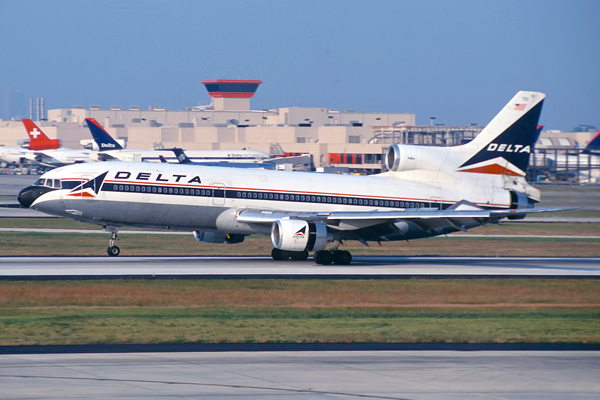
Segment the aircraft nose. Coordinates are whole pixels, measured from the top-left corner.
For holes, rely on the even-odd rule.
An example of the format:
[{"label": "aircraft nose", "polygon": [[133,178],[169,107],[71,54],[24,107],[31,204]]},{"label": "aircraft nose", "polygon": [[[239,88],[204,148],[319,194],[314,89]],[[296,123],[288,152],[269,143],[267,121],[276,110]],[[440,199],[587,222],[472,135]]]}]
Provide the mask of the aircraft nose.
[{"label": "aircraft nose", "polygon": [[34,201],[44,194],[55,189],[47,187],[39,186],[30,186],[22,190],[21,190],[18,196],[18,200],[23,207],[29,208]]}]

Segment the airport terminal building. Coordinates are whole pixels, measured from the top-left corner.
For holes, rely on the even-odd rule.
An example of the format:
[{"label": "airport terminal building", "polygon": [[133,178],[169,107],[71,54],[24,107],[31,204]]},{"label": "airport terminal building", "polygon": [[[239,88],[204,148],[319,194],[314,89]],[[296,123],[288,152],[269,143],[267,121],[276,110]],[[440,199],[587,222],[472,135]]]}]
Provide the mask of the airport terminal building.
[{"label": "airport terminal building", "polygon": [[[463,144],[473,139],[483,128],[478,126],[453,127],[447,126],[416,126],[414,113],[362,113],[351,110],[294,107],[260,110],[251,109],[250,102],[262,82],[258,80],[239,80],[218,79],[202,81],[212,100],[210,105],[189,107],[185,110],[168,110],[159,106],[151,106],[146,110],[136,106],[112,106],[108,109],[97,106],[47,110],[47,119],[37,124],[51,138],[61,139],[65,148],[82,148],[81,141],[91,141],[91,136],[84,118],[94,118],[115,138],[126,139],[128,149],[143,149],[180,147],[187,150],[199,149],[228,150],[250,149],[278,155],[312,154],[315,167],[327,170],[335,169],[341,172],[376,173],[382,170],[382,156],[390,145],[394,143],[446,146]],[[0,145],[16,146],[18,141],[27,137],[21,121],[0,121]],[[549,138],[545,143],[553,144],[558,138]]]}]

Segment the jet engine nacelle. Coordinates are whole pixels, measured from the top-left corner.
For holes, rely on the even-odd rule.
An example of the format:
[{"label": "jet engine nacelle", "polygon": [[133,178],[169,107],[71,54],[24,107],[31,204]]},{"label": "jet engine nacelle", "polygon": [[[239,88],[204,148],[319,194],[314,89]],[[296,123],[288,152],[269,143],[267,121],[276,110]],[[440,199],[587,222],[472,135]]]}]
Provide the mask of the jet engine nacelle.
[{"label": "jet engine nacelle", "polygon": [[[109,148],[104,148],[100,149],[97,143],[92,139],[82,139],[84,140],[80,140],[80,145],[82,145],[85,149],[95,151],[103,151],[112,150]],[[124,149],[125,149],[127,144],[127,140],[125,139],[116,139],[115,141]]]},{"label": "jet engine nacelle", "polygon": [[385,158],[386,168],[391,171],[409,171],[417,168],[420,158],[420,147],[394,144],[389,148]]},{"label": "jet engine nacelle", "polygon": [[[519,192],[514,191],[510,191],[511,204],[510,209],[516,209],[533,208],[533,204],[528,198],[527,194]],[[525,219],[525,214],[520,215],[512,216],[508,216],[507,218],[512,220],[519,219]]]},{"label": "jet engine nacelle", "polygon": [[315,251],[324,250],[329,242],[333,241],[332,235],[327,232],[326,225],[316,222],[309,222],[301,220],[287,219],[282,219],[274,222],[271,231],[271,237],[274,247],[281,250],[290,251]]},{"label": "jet engine nacelle", "polygon": [[230,244],[240,243],[244,241],[245,235],[237,234],[233,234],[221,232],[208,232],[194,231],[193,233],[196,240],[200,242],[206,243],[221,244],[226,242]]},{"label": "jet engine nacelle", "polygon": [[29,139],[18,140],[18,145],[22,148],[34,151],[46,150],[57,149],[62,147],[62,141],[59,139],[52,139],[42,142],[32,141]]},{"label": "jet engine nacelle", "polygon": [[441,154],[438,147],[430,147],[393,144],[388,150],[385,159],[386,168],[390,171],[394,171],[429,170],[437,170],[444,160],[445,154]]}]

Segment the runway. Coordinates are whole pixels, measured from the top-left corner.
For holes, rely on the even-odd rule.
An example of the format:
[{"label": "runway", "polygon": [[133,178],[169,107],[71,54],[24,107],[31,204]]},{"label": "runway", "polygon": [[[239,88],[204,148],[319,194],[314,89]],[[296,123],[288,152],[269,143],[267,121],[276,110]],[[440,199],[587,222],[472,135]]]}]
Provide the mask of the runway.
[{"label": "runway", "polygon": [[50,355],[0,355],[0,397],[14,399],[80,399],[126,398],[131,399],[164,398],[171,399],[205,398],[282,399],[362,399],[463,400],[502,399],[509,400],[597,399],[600,394],[600,352],[567,351],[563,352],[490,352],[422,351],[324,352],[192,353],[70,354]]},{"label": "runway", "polygon": [[351,265],[317,265],[310,259],[303,262],[275,261],[269,257],[258,256],[154,257],[130,257],[122,256],[114,258],[107,257],[0,257],[0,280],[73,279],[115,279],[126,278],[149,279],[171,278],[186,279],[267,279],[407,279],[415,277],[444,278],[513,277],[563,277],[600,278],[600,258],[545,258],[523,257],[410,257],[356,256]]}]

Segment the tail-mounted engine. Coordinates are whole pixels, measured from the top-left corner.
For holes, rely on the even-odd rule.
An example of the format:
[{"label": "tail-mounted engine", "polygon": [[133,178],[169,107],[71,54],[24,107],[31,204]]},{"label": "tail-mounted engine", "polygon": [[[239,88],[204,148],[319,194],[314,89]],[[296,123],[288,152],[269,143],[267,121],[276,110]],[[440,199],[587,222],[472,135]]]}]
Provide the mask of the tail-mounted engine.
[{"label": "tail-mounted engine", "polygon": [[[510,209],[516,209],[533,208],[534,206],[532,201],[528,197],[525,193],[518,192],[510,190],[510,195],[511,202]],[[506,217],[509,219],[521,219],[525,218],[525,214],[516,216],[512,216]]]},{"label": "tail-mounted engine", "polygon": [[[105,151],[114,150],[114,148],[109,147],[105,147],[99,148],[98,144],[93,140],[89,139],[84,139],[86,140],[81,140],[80,143],[85,149],[95,151]],[[116,142],[124,149],[126,148],[127,144],[127,140],[125,139],[115,139]]]},{"label": "tail-mounted engine", "polygon": [[440,148],[420,146],[394,144],[390,146],[385,157],[386,168],[390,171],[395,171],[399,172],[417,170],[438,170],[444,159],[448,149],[442,154]]},{"label": "tail-mounted engine", "polygon": [[274,247],[281,250],[290,251],[315,251],[324,250],[327,244],[333,241],[332,235],[327,232],[326,225],[318,222],[309,222],[301,220],[287,219],[280,219],[273,223],[271,231],[271,237]]},{"label": "tail-mounted engine", "polygon": [[415,146],[400,146],[394,143],[388,150],[385,159],[387,169],[391,171],[408,171],[416,169],[420,155],[420,149]]}]

